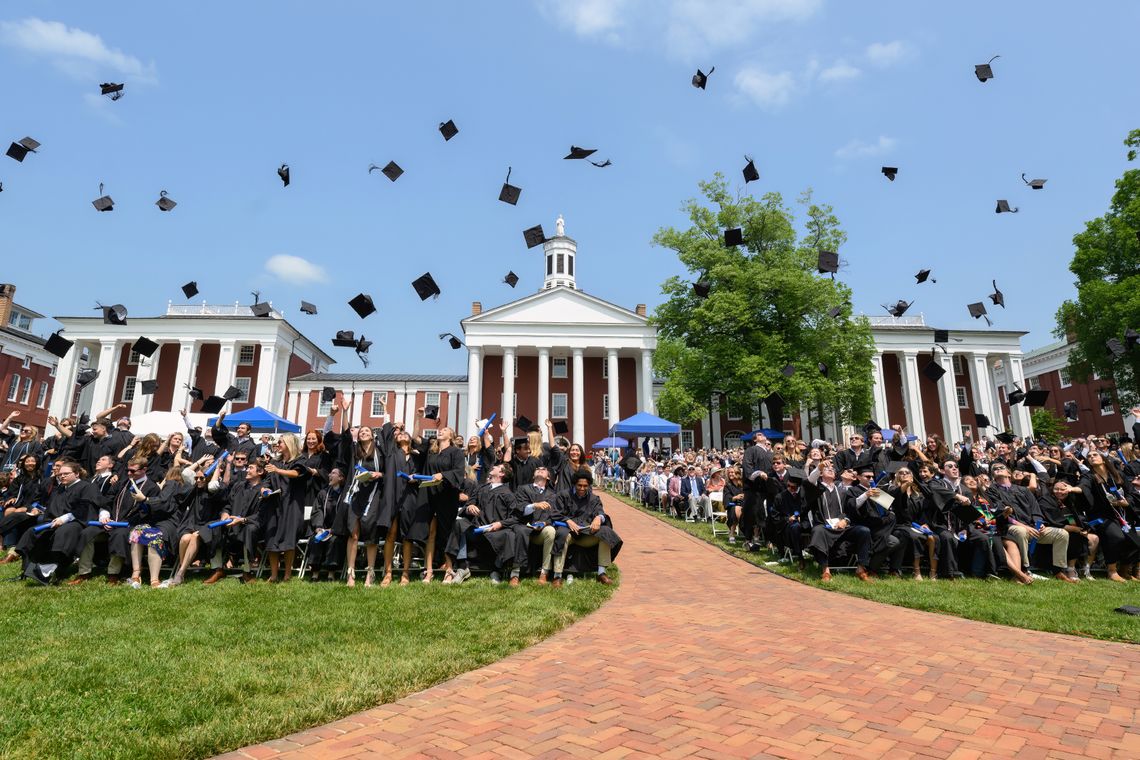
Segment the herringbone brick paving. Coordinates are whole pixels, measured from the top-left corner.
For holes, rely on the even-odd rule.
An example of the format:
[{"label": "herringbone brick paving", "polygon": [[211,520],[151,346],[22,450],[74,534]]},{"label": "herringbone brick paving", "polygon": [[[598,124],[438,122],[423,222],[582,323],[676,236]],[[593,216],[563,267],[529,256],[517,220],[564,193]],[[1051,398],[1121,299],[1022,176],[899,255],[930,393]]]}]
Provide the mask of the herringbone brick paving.
[{"label": "herringbone brick paving", "polygon": [[651,755],[664,758],[778,757],[1065,758],[1140,757],[1140,647],[1003,627],[895,607],[810,588],[755,568],[609,497],[602,497],[626,543],[620,558],[622,584],[610,602],[589,617],[527,650],[419,693],[336,722],[232,753],[225,758],[351,758],[372,757],[488,758],[577,757],[604,759]]}]

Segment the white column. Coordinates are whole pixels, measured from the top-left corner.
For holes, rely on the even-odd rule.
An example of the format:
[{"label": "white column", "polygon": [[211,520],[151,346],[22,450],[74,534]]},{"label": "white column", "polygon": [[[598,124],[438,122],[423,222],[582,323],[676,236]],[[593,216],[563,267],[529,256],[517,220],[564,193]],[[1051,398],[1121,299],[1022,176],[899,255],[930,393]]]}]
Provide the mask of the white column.
[{"label": "white column", "polygon": [[463,427],[458,417],[458,393],[449,391],[448,394],[447,415],[445,425],[452,428],[458,434],[462,434]]},{"label": "white column", "polygon": [[357,426],[362,425],[364,400],[364,390],[352,389],[352,410],[351,412],[352,424]]},{"label": "white column", "polygon": [[611,428],[621,420],[619,397],[618,353],[616,349],[607,349],[608,396],[609,414],[607,425]]},{"label": "white column", "polygon": [[273,343],[263,343],[260,348],[261,352],[259,361],[253,400],[254,404],[269,411],[275,411],[272,403],[275,395],[275,381],[277,357],[277,346]]},{"label": "white column", "polygon": [[635,376],[636,398],[636,405],[635,412],[640,412],[644,410],[645,406],[645,392],[643,378],[643,372],[644,368],[639,356],[635,363]]},{"label": "white column", "polygon": [[711,415],[711,446],[715,448],[720,448],[723,444],[721,418],[721,408],[719,394],[713,394],[710,405]]},{"label": "white column", "polygon": [[195,367],[200,341],[182,341],[179,345],[179,349],[175,374],[175,385],[172,396],[172,410],[177,411],[183,409],[190,412],[190,403],[187,386],[192,386],[194,381]]},{"label": "white column", "polygon": [[653,368],[652,364],[653,352],[649,349],[642,349],[641,354],[641,369],[642,401],[639,405],[639,410],[647,412],[651,414],[655,414],[655,405],[653,397]]},{"label": "white column", "polygon": [[[998,433],[1004,429],[1004,422],[996,403],[987,355],[970,352],[966,354],[969,361],[973,397],[976,411],[987,416]],[[986,434],[992,437],[996,431],[987,429]]]},{"label": "white column", "polygon": [[277,356],[273,373],[273,392],[269,399],[272,406],[266,407],[275,413],[284,414],[287,402],[289,373],[289,367],[291,359],[291,352],[284,346],[278,346]]},{"label": "white column", "polygon": [[407,426],[407,420],[405,414],[405,394],[403,390],[397,390],[395,393],[393,423],[403,423]]},{"label": "white column", "polygon": [[469,400],[467,419],[462,421],[463,428],[467,429],[468,436],[479,432],[474,422],[481,417],[482,391],[481,381],[482,377],[482,349],[478,346],[468,346],[468,385],[467,396]]},{"label": "white column", "polygon": [[946,372],[938,383],[940,402],[940,408],[945,435],[946,444],[950,445],[961,439],[962,418],[957,396],[952,354],[939,354],[938,359],[939,364]]},{"label": "white column", "polygon": [[908,432],[921,437],[926,434],[919,383],[918,353],[914,351],[902,351],[903,366],[902,376],[907,422],[906,428]]},{"label": "white column", "polygon": [[136,385],[130,412],[131,416],[136,416],[148,413],[153,409],[154,394],[148,395],[142,394],[141,383],[146,380],[153,380],[157,377],[159,357],[161,352],[161,348],[151,357],[140,356],[140,361],[136,374]]},{"label": "white column", "polygon": [[[469,406],[466,392],[460,391],[453,391],[451,395],[457,398],[454,427],[456,433],[460,435],[464,435],[471,423],[472,416],[469,411]],[[466,433],[464,440],[471,435],[477,433],[477,430],[473,430]]]},{"label": "white column", "polygon": [[414,431],[418,420],[417,413],[417,391],[414,387],[410,392],[405,388],[404,399],[404,416],[406,429]]},{"label": "white column", "polygon": [[58,362],[51,391],[49,410],[49,415],[61,419],[69,416],[74,395],[81,353],[81,345],[77,342],[66,355]]},{"label": "white column", "polygon": [[550,349],[541,346],[538,350],[538,390],[537,421],[539,425],[543,427],[544,437],[546,433],[545,421],[550,418],[550,391],[549,387],[550,373]]},{"label": "white column", "polygon": [[99,374],[93,385],[90,410],[85,410],[93,414],[111,407],[117,373],[120,341],[101,341],[97,363]]},{"label": "white column", "polygon": [[[1026,389],[1023,372],[1021,357],[1007,354],[1002,357],[1006,370],[1007,386],[1006,390],[1007,398],[1015,383],[1022,391]],[[1025,438],[1032,434],[1032,425],[1029,408],[1023,403],[1011,406],[1011,420],[1013,431],[1018,437]]]},{"label": "white column", "polygon": [[502,413],[501,418],[513,421],[517,410],[514,408],[515,380],[514,367],[516,352],[515,347],[503,347],[503,388]]},{"label": "white column", "polygon": [[289,420],[301,425],[303,431],[307,428],[299,421],[300,393],[295,391],[287,394],[287,408],[284,416]]},{"label": "white column", "polygon": [[237,340],[228,340],[220,342],[215,389],[215,395],[221,395],[234,383],[237,358]]},{"label": "white column", "polygon": [[585,440],[584,420],[585,412],[584,387],[584,372],[583,349],[579,348],[572,348],[572,427],[573,441],[585,446],[591,445]]},{"label": "white column", "polygon": [[801,404],[799,412],[800,416],[800,439],[808,443],[816,437],[811,426],[811,420],[810,411],[805,404]]},{"label": "white column", "polygon": [[873,402],[872,417],[874,422],[884,429],[889,429],[890,426],[883,369],[883,358],[881,353],[875,353],[872,357],[873,383]]}]

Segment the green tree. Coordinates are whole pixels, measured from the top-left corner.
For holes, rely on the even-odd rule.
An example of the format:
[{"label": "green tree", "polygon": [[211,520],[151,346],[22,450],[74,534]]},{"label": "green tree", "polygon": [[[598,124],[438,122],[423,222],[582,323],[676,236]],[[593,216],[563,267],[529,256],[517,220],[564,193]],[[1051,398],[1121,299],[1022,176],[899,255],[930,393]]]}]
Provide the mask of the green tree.
[{"label": "green tree", "polygon": [[[770,418],[781,419],[782,401],[794,407],[802,403],[828,414],[835,411],[843,422],[857,423],[868,419],[872,402],[871,358],[875,349],[867,319],[851,317],[850,288],[817,272],[818,251],[837,250],[846,238],[830,206],[813,204],[809,190],[799,200],[807,215],[803,236],[797,234],[794,217],[779,193],[767,193],[759,199],[730,193],[721,174],[699,185],[706,202],[691,199],[682,206],[692,225],[687,229],[661,228],[653,238],[654,244],[674,251],[692,278],[672,277],[662,284],[668,299],[656,309],[653,319],[660,331],[654,370],[667,380],[658,404],[663,415],[688,424],[707,414],[714,394],[724,393],[736,407],[766,402]],[[735,248],[723,245],[722,230],[742,227],[744,244]],[[709,298],[699,298],[693,290],[694,280],[710,285]],[[797,368],[790,378],[781,372],[788,364]],[[828,313],[834,306],[842,309],[836,318]],[[819,363],[827,364],[827,378],[818,369]]]},{"label": "green tree", "polygon": [[1065,420],[1051,410],[1040,406],[1031,410],[1031,426],[1035,437],[1051,442],[1059,441],[1065,429]]},{"label": "green tree", "polygon": [[[1072,238],[1077,249],[1069,268],[1076,275],[1077,299],[1063,302],[1057,313],[1056,337],[1075,336],[1076,345],[1069,355],[1069,374],[1081,381],[1087,381],[1094,372],[1115,381],[1118,394],[1125,405],[1140,403],[1140,349],[1134,348],[1118,359],[1105,347],[1108,340],[1115,338],[1123,343],[1125,331],[1130,328],[1140,330],[1140,169],[1128,169],[1118,181],[1109,211],[1103,216],[1087,222],[1085,230]],[[1132,130],[1125,141],[1128,161],[1136,160],[1140,147],[1140,130]]]}]

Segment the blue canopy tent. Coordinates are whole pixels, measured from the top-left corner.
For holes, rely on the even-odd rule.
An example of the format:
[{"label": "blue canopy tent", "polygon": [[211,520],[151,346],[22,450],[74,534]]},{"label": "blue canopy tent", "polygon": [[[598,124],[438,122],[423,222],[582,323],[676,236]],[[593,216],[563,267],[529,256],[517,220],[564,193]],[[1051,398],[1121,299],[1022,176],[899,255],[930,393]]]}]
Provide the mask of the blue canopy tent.
[{"label": "blue canopy tent", "polygon": [[761,434],[770,440],[782,440],[786,437],[783,432],[772,429],[761,429],[752,431],[741,436],[741,441],[746,441],[753,440],[757,434]]},{"label": "blue canopy tent", "polygon": [[611,435],[619,434],[629,436],[666,436],[679,435],[682,426],[645,412],[640,412],[615,424],[609,431]]},{"label": "blue canopy tent", "polygon": [[[244,423],[249,424],[253,432],[272,433],[280,433],[284,432],[295,433],[301,432],[300,426],[261,407],[255,406],[247,410],[226,416],[225,420],[231,427]],[[211,417],[207,422],[212,428],[217,422],[217,417]]]},{"label": "blue canopy tent", "polygon": [[592,448],[596,449],[615,448],[623,448],[629,446],[629,441],[623,438],[611,436],[603,439],[595,443]]}]

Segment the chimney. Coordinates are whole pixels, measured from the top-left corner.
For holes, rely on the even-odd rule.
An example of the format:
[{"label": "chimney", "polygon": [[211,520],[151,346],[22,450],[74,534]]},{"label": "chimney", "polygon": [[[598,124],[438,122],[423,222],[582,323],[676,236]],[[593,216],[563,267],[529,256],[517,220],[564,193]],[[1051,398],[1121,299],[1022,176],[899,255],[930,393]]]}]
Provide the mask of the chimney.
[{"label": "chimney", "polygon": [[480,301],[472,301],[472,316],[480,315],[482,311],[482,306]]},{"label": "chimney", "polygon": [[637,304],[635,310],[637,315],[644,317],[646,316],[646,304]]},{"label": "chimney", "polygon": [[16,286],[12,284],[0,284],[0,326],[7,326],[16,290]]}]

